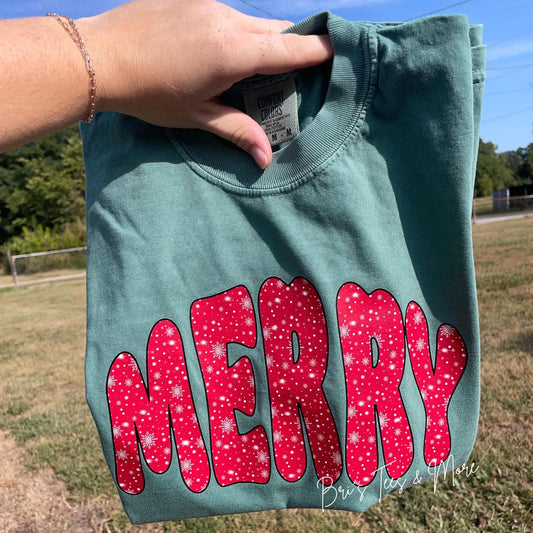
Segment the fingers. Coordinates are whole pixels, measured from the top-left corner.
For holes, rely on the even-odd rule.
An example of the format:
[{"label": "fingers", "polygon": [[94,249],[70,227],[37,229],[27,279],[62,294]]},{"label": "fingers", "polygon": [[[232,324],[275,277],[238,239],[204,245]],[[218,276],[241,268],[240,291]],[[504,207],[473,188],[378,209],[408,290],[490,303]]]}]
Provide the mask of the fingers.
[{"label": "fingers", "polygon": [[200,127],[233,143],[251,155],[259,167],[263,169],[270,165],[272,158],[272,150],[270,144],[266,135],[258,123],[249,116],[234,108],[223,105],[214,100],[210,104],[204,117],[204,121]]},{"label": "fingers", "polygon": [[246,70],[243,77],[255,74],[276,74],[292,70],[314,66],[332,60],[333,52],[330,40],[327,35],[308,35],[304,36],[295,34],[266,34],[248,36],[250,43],[245,47],[243,46],[242,51],[245,56],[242,60],[242,65]]}]

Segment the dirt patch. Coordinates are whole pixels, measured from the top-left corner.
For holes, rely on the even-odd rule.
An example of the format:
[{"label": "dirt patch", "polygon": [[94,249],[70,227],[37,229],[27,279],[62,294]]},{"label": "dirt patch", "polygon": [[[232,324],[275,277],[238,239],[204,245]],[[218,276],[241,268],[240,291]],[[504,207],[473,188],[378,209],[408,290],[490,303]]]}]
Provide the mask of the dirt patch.
[{"label": "dirt patch", "polygon": [[68,494],[63,484],[57,480],[51,471],[30,471],[24,467],[20,448],[4,433],[0,432],[0,522],[5,533],[47,533],[57,532],[90,533],[104,531],[102,511],[93,504],[83,503],[71,504],[67,498]]},{"label": "dirt patch", "polygon": [[[5,432],[0,432],[0,526],[3,533],[104,533],[109,531],[107,524],[111,512],[119,510],[115,507],[96,501],[73,502],[68,500],[68,493],[63,483],[56,478],[51,470],[29,470],[24,466],[20,448],[16,444]],[[153,525],[127,528],[128,530],[137,532],[158,530]]]}]

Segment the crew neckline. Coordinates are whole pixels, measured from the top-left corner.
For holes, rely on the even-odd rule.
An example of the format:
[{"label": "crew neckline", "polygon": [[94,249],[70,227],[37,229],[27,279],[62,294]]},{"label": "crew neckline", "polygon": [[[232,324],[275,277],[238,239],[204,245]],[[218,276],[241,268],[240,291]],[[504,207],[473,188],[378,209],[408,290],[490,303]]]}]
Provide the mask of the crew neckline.
[{"label": "crew neckline", "polygon": [[323,105],[308,126],[285,146],[273,154],[273,161],[267,169],[261,170],[247,153],[210,133],[198,130],[186,130],[166,129],[173,145],[193,171],[206,180],[233,193],[253,196],[284,193],[293,189],[309,179],[335,155],[351,136],[358,133],[371,93],[373,66],[376,62],[376,39],[371,25],[349,22],[327,11],[308,18],[289,29],[290,33],[309,34],[329,34],[334,51],[329,84]]}]

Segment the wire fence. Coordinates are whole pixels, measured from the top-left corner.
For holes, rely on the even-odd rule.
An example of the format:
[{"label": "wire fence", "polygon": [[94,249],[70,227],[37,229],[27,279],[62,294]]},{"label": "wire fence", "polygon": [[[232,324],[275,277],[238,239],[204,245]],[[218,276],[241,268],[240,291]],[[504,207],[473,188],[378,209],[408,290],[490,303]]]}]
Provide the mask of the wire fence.
[{"label": "wire fence", "polygon": [[[8,285],[0,285],[0,288],[15,287],[55,281],[61,281],[85,277],[85,272],[70,274],[63,274],[44,277],[40,276],[20,281],[20,274],[30,274],[46,272],[51,270],[78,269],[84,269],[86,264],[86,247],[73,248],[38,252],[24,254],[12,255],[10,250],[7,251],[7,258],[13,282]],[[26,263],[20,265],[20,260],[29,260],[27,259],[39,258],[39,264],[29,265]],[[72,254],[75,253],[80,254],[79,258],[71,256],[65,259],[66,255],[60,256],[60,254]]]},{"label": "wire fence", "polygon": [[[85,269],[86,263],[86,247],[73,248],[14,255],[8,249],[7,257],[12,279],[12,284],[0,284],[0,288],[16,287],[54,281],[61,281],[81,278],[85,277],[85,272],[79,272],[72,274],[64,274],[65,269]],[[472,223],[481,222],[485,219],[497,217],[533,215],[533,195],[517,196],[507,196],[495,195],[491,197],[474,199],[472,205]],[[46,272],[51,270],[59,270],[61,274],[47,277],[37,276],[21,281],[19,278],[21,274],[33,274]],[[26,263],[20,266],[20,260],[26,260],[39,257],[39,263],[33,265]],[[66,257],[66,254],[84,254],[76,258],[71,256],[67,259],[58,259],[62,253]]]},{"label": "wire fence", "polygon": [[503,217],[511,215],[533,215],[533,195],[515,196],[503,195],[494,195],[493,197],[475,198],[472,205],[472,222],[475,223],[484,217],[495,217],[499,216]]}]

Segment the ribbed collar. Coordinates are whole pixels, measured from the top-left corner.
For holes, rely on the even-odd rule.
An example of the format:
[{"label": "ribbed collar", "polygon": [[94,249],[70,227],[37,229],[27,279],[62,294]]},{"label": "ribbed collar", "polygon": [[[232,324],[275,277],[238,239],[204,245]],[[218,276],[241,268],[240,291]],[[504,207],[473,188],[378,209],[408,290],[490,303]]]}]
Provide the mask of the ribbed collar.
[{"label": "ribbed collar", "polygon": [[307,19],[289,29],[292,33],[307,34],[329,34],[334,50],[334,56],[329,85],[324,104],[309,125],[291,141],[273,155],[273,163],[262,172],[248,154],[211,134],[196,130],[167,130],[171,141],[193,170],[203,178],[231,192],[248,195],[277,194],[291,190],[313,176],[317,170],[333,156],[352,134],[357,133],[369,97],[373,65],[376,61],[375,36],[372,32],[372,26],[350,22],[324,11]]}]

